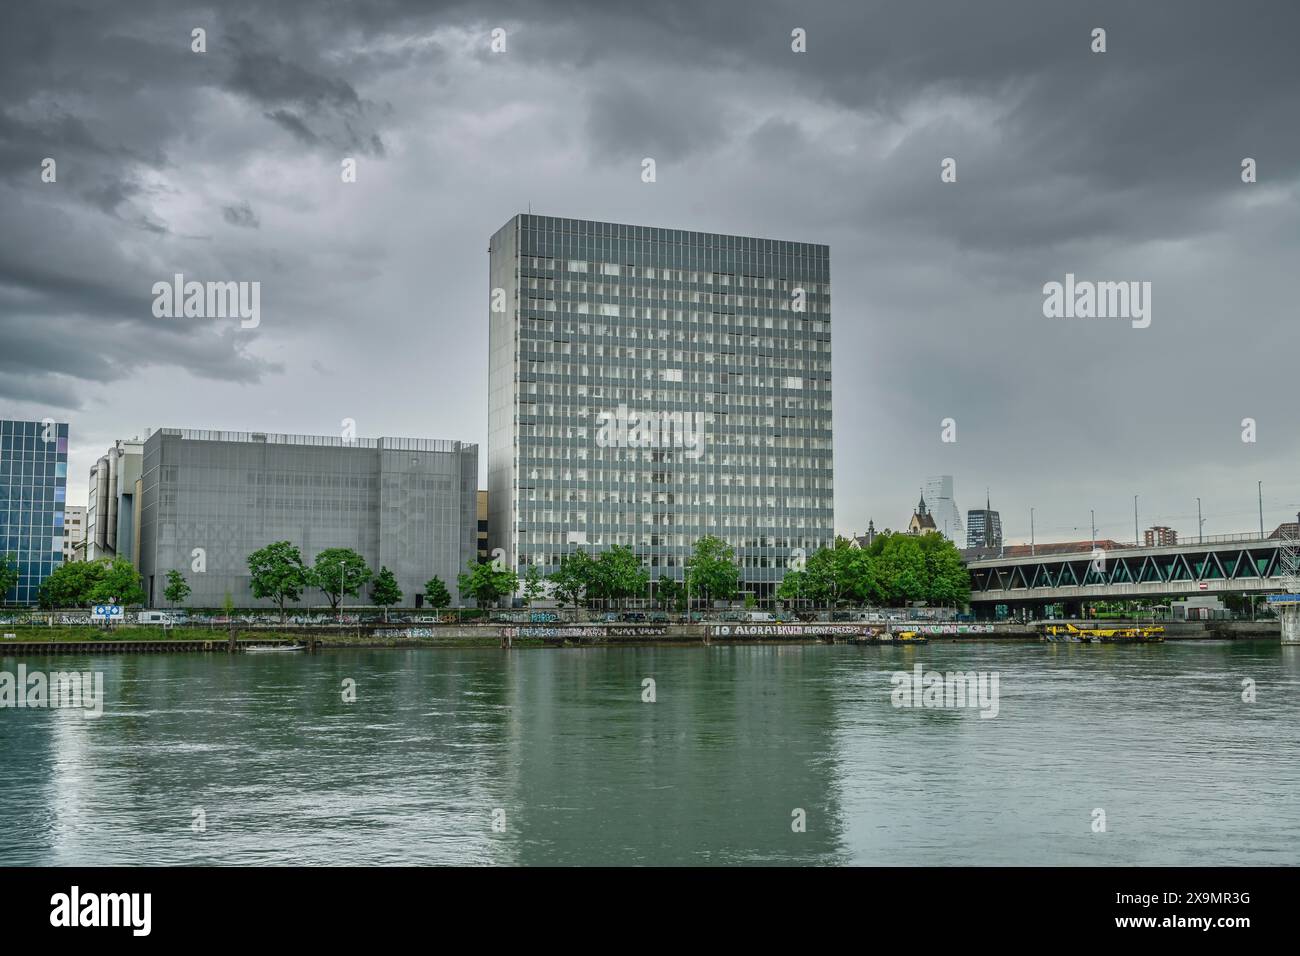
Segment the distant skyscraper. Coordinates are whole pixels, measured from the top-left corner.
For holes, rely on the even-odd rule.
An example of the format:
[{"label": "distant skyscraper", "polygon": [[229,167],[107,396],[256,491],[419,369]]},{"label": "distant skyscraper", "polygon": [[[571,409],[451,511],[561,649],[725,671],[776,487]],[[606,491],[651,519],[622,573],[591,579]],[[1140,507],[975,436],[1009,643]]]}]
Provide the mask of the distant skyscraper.
[{"label": "distant skyscraper", "polygon": [[0,557],[10,556],[17,562],[19,582],[2,597],[5,603],[27,605],[36,604],[39,586],[63,561],[64,512],[66,492],[69,426],[66,422],[1,420],[0,425]]},{"label": "distant skyscraper", "polygon": [[521,214],[512,218],[490,241],[488,481],[490,542],[517,571],[535,563],[548,573],[579,546],[594,554],[617,545],[630,547],[643,559],[654,582],[664,575],[679,581],[697,538],[714,534],[734,547],[744,590],[762,594],[775,588],[796,550],[807,554],[833,544],[831,325],[828,246],[815,244]]},{"label": "distant skyscraper", "polygon": [[961,513],[954,499],[953,477],[949,475],[927,477],[924,489],[924,494],[930,513],[934,520],[936,529],[954,542],[962,542],[965,538]]},{"label": "distant skyscraper", "polygon": [[976,509],[968,512],[967,521],[967,548],[1002,548],[1002,531],[999,512],[991,509],[991,505],[986,499],[986,509]]}]

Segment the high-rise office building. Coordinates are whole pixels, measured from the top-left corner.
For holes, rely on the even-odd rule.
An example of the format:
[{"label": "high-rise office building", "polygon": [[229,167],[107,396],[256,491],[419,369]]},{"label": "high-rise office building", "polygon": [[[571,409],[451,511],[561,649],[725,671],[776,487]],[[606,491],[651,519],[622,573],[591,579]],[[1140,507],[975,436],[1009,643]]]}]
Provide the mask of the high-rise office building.
[{"label": "high-rise office building", "polygon": [[745,589],[763,595],[774,589],[796,548],[808,553],[833,543],[831,326],[828,246],[824,245],[519,214],[491,237],[488,479],[490,542],[519,570],[533,562],[552,572],[563,556],[582,546],[591,554],[615,545],[631,546],[648,566],[653,582],[665,574],[679,581],[697,538],[715,534],[734,546]]},{"label": "high-rise office building", "polygon": [[[180,570],[192,589],[190,607],[220,607],[228,592],[237,606],[267,606],[272,602],[252,598],[247,560],[250,552],[285,539],[298,547],[308,566],[326,548],[345,547],[359,552],[376,574],[383,565],[393,572],[409,607],[431,577],[438,576],[455,596],[457,575],[476,560],[477,445],[451,441],[393,438],[343,440],[337,437],[162,429],[145,441],[142,483],[140,568],[151,607],[163,604],[168,570]],[[321,592],[308,592],[301,604],[324,603]],[[368,593],[348,602],[369,603]]]},{"label": "high-rise office building", "polygon": [[991,504],[986,500],[986,509],[975,509],[967,512],[967,548],[1001,548],[1003,543],[1000,513],[991,509]]},{"label": "high-rise office building", "polygon": [[39,585],[63,562],[63,532],[67,477],[69,425],[48,420],[35,421],[0,420],[0,557],[10,557],[17,563],[18,581],[2,598],[7,604],[30,605],[37,603]]},{"label": "high-rise office building", "polygon": [[953,479],[951,475],[927,477],[923,494],[935,523],[935,529],[954,542],[962,542],[966,539],[960,510],[955,502]]}]

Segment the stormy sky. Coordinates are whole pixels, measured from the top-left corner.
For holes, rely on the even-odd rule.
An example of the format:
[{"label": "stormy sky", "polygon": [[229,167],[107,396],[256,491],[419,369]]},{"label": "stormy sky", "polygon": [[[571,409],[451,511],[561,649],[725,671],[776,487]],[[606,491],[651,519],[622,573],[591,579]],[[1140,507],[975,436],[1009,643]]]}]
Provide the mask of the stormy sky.
[{"label": "stormy sky", "polygon": [[[1262,480],[1268,529],[1300,508],[1300,311],[1295,290],[1300,259],[1300,10],[1291,2],[723,2],[694,0],[327,4],[298,0],[79,2],[10,5],[0,43],[0,416],[71,421],[70,502],[84,502],[87,470],[113,439],[167,426],[337,434],[348,417],[362,434],[486,440],[487,241],[517,211],[828,243],[831,247],[837,530],[903,526],[927,474],[952,473],[963,510],[991,495],[1010,539],[1027,539],[1032,506],[1038,541],[1087,538],[1090,508],[1103,538],[1132,539],[1135,493],[1142,527],[1162,522],[1194,535],[1199,494],[1209,535],[1257,528],[1256,482]],[[151,287],[172,277],[261,282],[261,322],[154,317]],[[1082,280],[1151,282],[1151,321],[1045,318],[1043,286],[1070,273]],[[656,158],[657,183],[641,182],[642,158]],[[1258,182],[1242,183],[1242,158],[1256,159]],[[957,182],[940,182],[940,162],[956,159]],[[341,182],[342,159],[357,160],[357,182]],[[792,29],[806,30],[807,53],[791,51]],[[1257,442],[1242,442],[1242,419],[1257,420]],[[206,53],[192,52],[192,29],[206,29]],[[1095,27],[1106,29],[1106,53],[1091,52]],[[57,181],[41,181],[44,158],[56,159]],[[941,441],[943,419],[956,420],[956,442]],[[505,30],[505,53],[490,50],[495,28]]]}]

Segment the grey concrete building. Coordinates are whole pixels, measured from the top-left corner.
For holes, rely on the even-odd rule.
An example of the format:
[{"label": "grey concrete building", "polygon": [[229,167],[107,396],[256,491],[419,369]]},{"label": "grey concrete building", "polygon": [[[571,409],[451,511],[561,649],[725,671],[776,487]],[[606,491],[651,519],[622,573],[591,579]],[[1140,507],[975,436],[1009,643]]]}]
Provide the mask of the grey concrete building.
[{"label": "grey concrete building", "polygon": [[520,214],[501,227],[490,242],[488,491],[490,545],[519,570],[534,562],[550,573],[576,547],[594,554],[616,544],[633,547],[657,581],[663,573],[680,581],[694,541],[715,533],[735,547],[746,590],[765,595],[779,582],[793,555],[833,544],[831,326],[828,246],[823,245]]},{"label": "grey concrete building", "polygon": [[86,560],[120,556],[129,560],[138,568],[135,551],[138,534],[137,498],[144,444],[139,438],[119,440],[90,468],[86,522]]},{"label": "grey concrete building", "polygon": [[[409,607],[433,575],[441,578],[455,596],[457,575],[476,560],[478,446],[454,441],[396,438],[342,440],[333,437],[170,429],[155,431],[145,443],[142,480],[140,568],[151,606],[164,606],[167,571],[181,570],[193,590],[187,603],[193,607],[221,607],[228,591],[237,606],[268,606],[271,602],[253,600],[246,556],[267,544],[285,539],[298,546],[308,565],[324,548],[347,547],[358,551],[376,572],[384,565],[393,572]],[[324,603],[319,591],[306,593],[301,606]]]}]

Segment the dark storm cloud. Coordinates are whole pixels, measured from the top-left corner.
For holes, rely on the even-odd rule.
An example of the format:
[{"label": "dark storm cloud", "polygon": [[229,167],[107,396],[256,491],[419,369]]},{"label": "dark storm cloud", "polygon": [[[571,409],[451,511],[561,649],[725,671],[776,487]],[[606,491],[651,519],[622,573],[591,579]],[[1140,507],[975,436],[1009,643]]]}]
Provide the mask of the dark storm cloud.
[{"label": "dark storm cloud", "polygon": [[247,228],[259,228],[260,222],[247,200],[222,206],[222,213],[225,220],[232,225]]},{"label": "dark storm cloud", "polygon": [[[372,419],[394,418],[414,433],[460,429],[469,441],[482,433],[481,247],[490,233],[531,200],[555,213],[831,243],[836,322],[837,508],[844,529],[903,524],[923,473],[956,473],[962,504],[988,484],[1011,510],[1079,508],[1043,472],[1084,453],[1109,462],[1086,481],[1088,500],[1129,499],[1140,481],[1184,497],[1245,479],[1207,477],[1194,449],[1211,441],[1225,473],[1274,467],[1283,444],[1243,448],[1232,426],[1253,412],[1279,442],[1300,440],[1284,389],[1298,341],[1290,281],[1300,242],[1300,70],[1293,50],[1300,14],[1295,4],[975,2],[553,2],[332,4],[238,0],[196,7],[146,0],[134,3],[16,5],[0,34],[0,330],[16,358],[0,366],[5,399],[86,406],[84,391],[112,381],[117,395],[149,386],[122,373],[133,366],[255,386],[248,413],[362,401],[338,387],[350,375],[376,396]],[[255,334],[198,322],[161,326],[148,314],[150,284],[173,274],[265,281],[268,317]],[[1155,320],[1148,331],[1043,320],[1041,285],[1070,271],[1096,278],[1155,280]],[[415,414],[403,382],[428,378],[427,362],[445,362],[456,399]],[[1179,384],[1232,381],[1231,400],[1174,401]],[[360,158],[358,184],[339,188],[339,160]],[[1259,160],[1260,183],[1244,187],[1238,166],[1245,155]],[[959,443],[939,446],[939,419],[958,418]],[[40,183],[39,161],[57,157],[59,184]],[[643,156],[661,162],[657,184],[639,181]],[[958,183],[939,184],[941,158],[957,159]],[[190,53],[190,29],[207,29],[208,53]],[[489,51],[492,28],[507,29],[508,54]],[[1089,52],[1091,28],[1107,29],[1107,53]],[[807,30],[807,54],[789,50],[793,28]],[[201,422],[212,406],[195,400],[190,418]]]}]

